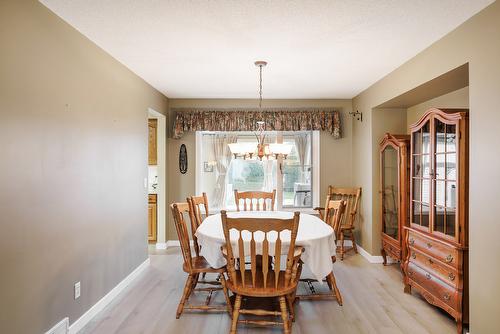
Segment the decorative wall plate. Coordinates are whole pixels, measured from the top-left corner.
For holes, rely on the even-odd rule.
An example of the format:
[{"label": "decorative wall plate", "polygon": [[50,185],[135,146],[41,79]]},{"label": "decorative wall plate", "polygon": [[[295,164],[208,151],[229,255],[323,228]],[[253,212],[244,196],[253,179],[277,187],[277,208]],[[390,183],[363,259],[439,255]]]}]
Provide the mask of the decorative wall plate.
[{"label": "decorative wall plate", "polygon": [[188,163],[187,150],[185,144],[183,144],[180,146],[179,157],[179,169],[182,174],[184,174],[187,172],[188,168]]}]

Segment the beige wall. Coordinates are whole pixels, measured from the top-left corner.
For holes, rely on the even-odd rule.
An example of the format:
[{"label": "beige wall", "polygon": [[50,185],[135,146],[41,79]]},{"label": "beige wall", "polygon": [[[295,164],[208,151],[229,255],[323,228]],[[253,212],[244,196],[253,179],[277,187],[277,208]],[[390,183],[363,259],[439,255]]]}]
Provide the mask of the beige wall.
[{"label": "beige wall", "polygon": [[407,122],[406,127],[407,133],[411,133],[409,131],[410,126],[419,120],[426,110],[430,108],[469,108],[469,87],[465,87],[460,89],[438,97],[432,99],[407,108]]},{"label": "beige wall", "polygon": [[[147,175],[147,107],[166,113],[167,99],[36,1],[0,1],[0,289],[0,333],[43,333],[67,315],[72,323],[147,258],[147,200],[143,180]],[[81,280],[81,298],[73,300],[73,284]]]},{"label": "beige wall", "polygon": [[[283,107],[296,108],[301,107],[336,108],[341,111],[342,131],[343,137],[337,140],[327,133],[321,133],[320,138],[320,190],[321,194],[320,203],[324,201],[329,183],[341,186],[350,186],[352,182],[352,166],[351,162],[352,142],[352,117],[348,114],[352,109],[352,100],[264,100],[263,107]],[[168,171],[169,202],[185,201],[186,197],[195,193],[195,133],[187,133],[179,140],[169,138]],[[257,100],[237,99],[169,99],[169,108],[255,108],[258,104]],[[184,175],[179,172],[178,161],[179,148],[182,143],[186,144],[189,164],[188,172]],[[167,239],[173,240],[177,238],[171,215],[169,217]]]},{"label": "beige wall", "polygon": [[[354,98],[352,107],[364,112],[366,123],[361,124],[353,123],[353,182],[360,184],[375,196],[377,178],[371,177],[372,170],[371,166],[374,158],[370,149],[374,141],[378,140],[371,131],[371,123],[375,114],[374,108],[463,64],[469,63],[470,142],[470,201],[469,205],[470,289],[471,333],[496,333],[498,329],[496,318],[500,307],[500,290],[496,284],[500,279],[500,267],[491,263],[500,252],[500,244],[497,240],[500,233],[496,210],[500,179],[495,176],[500,168],[500,157],[492,147],[500,138],[500,115],[497,111],[500,104],[500,43],[496,40],[500,33],[500,2],[497,1],[437,42]],[[366,220],[372,221],[372,210],[368,205],[361,210]],[[371,253],[377,252],[376,245],[372,245]]]}]

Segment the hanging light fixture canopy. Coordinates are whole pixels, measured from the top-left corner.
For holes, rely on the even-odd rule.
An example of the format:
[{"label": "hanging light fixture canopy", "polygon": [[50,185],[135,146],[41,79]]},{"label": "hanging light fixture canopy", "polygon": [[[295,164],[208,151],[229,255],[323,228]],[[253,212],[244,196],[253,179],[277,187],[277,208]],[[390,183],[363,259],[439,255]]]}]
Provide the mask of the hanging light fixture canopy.
[{"label": "hanging light fixture canopy", "polygon": [[[246,159],[246,158],[253,159],[256,155],[260,161],[264,158],[269,159],[273,158],[277,159],[281,157],[285,160],[292,150],[292,145],[281,143],[277,143],[269,144],[265,143],[266,134],[264,133],[265,129],[265,121],[257,121],[257,131],[255,135],[257,139],[257,143],[234,143],[228,144],[232,154],[233,154],[235,159],[239,157]],[[262,76],[263,68],[267,65],[267,61],[255,61],[255,66],[259,67],[259,110],[262,110],[263,93],[262,84]]]}]

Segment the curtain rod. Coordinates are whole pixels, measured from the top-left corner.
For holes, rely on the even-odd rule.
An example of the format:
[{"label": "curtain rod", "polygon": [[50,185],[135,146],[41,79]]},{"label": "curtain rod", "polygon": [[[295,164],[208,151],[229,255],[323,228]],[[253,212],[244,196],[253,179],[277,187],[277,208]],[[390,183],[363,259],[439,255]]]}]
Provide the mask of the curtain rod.
[{"label": "curtain rod", "polygon": [[309,111],[314,112],[312,111],[319,112],[327,112],[340,111],[342,108],[328,107],[317,107],[319,108],[313,107],[296,107],[290,108],[286,107],[282,107],[262,108],[263,109],[255,108],[247,108],[243,107],[233,108],[229,107],[225,108],[202,108],[180,107],[175,107],[170,110],[177,112],[177,111],[181,112],[198,111],[213,111],[211,112],[221,111],[228,112],[235,111],[264,112],[275,112],[279,111],[290,112],[305,112]]}]

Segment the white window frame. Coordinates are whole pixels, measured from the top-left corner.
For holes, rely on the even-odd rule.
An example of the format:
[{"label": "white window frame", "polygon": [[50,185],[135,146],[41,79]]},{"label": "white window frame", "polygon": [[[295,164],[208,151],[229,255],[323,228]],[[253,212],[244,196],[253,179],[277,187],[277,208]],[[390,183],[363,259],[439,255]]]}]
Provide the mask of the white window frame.
[{"label": "white window frame", "polygon": [[[320,132],[316,130],[312,132],[312,150],[311,154],[312,168],[312,208],[286,207],[282,207],[282,184],[283,176],[280,169],[276,170],[279,174],[277,188],[277,200],[276,202],[277,210],[282,211],[289,211],[293,212],[298,211],[302,213],[307,213],[311,214],[315,213],[314,208],[319,206],[320,192]],[[195,186],[197,195],[201,194],[202,190],[200,181],[202,177],[203,165],[202,153],[203,141],[203,134],[210,133],[214,133],[209,131],[196,131],[195,174]],[[209,212],[211,214],[217,212]]]}]

